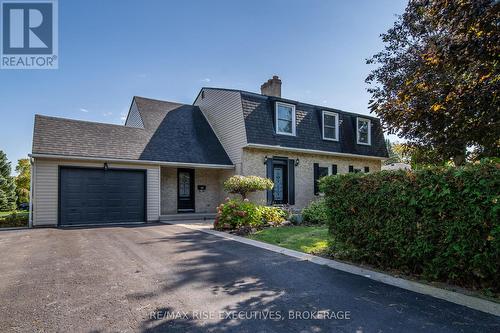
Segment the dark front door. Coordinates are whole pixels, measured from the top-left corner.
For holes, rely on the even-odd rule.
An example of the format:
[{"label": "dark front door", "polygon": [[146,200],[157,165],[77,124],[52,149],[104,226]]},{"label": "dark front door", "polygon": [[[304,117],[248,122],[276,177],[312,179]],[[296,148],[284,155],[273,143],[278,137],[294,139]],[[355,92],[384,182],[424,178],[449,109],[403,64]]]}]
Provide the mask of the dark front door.
[{"label": "dark front door", "polygon": [[284,204],[288,203],[288,186],[287,167],[286,162],[281,163],[281,161],[276,161],[273,165],[273,180],[274,184],[273,193],[273,203],[278,204]]},{"label": "dark front door", "polygon": [[195,208],[194,193],[194,169],[178,169],[178,212],[193,212]]},{"label": "dark front door", "polygon": [[145,222],[145,170],[126,170],[112,169],[108,170],[100,169],[61,167],[60,172],[60,225],[72,225],[95,224],[141,222]]}]

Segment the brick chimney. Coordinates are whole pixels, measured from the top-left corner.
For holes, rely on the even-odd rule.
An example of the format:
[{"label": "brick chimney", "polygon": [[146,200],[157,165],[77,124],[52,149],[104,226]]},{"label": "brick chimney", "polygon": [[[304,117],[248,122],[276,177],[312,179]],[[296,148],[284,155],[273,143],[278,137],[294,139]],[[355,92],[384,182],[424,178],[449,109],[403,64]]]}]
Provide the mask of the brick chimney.
[{"label": "brick chimney", "polygon": [[268,80],[268,81],[261,85],[261,94],[264,95],[277,97],[281,97],[281,86],[282,82],[278,76],[274,75],[273,78]]}]

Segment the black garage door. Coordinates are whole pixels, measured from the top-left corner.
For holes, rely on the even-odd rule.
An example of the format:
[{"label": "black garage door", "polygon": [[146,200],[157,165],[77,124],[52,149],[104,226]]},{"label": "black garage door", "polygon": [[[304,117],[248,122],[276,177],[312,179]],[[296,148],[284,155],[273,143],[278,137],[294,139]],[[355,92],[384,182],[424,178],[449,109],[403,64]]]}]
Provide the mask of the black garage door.
[{"label": "black garage door", "polygon": [[145,221],[145,170],[134,170],[75,168],[61,167],[60,172],[60,225],[102,224],[111,223],[120,223],[141,222]]}]

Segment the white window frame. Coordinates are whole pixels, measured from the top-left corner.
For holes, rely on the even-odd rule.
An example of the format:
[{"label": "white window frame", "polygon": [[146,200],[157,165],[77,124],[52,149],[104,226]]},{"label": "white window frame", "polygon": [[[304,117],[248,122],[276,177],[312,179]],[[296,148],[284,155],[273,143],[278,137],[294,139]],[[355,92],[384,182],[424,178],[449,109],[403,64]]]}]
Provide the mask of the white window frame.
[{"label": "white window frame", "polygon": [[[275,109],[275,123],[276,133],[281,135],[296,136],[296,112],[295,105],[281,102],[276,102]],[[278,122],[278,116],[279,112],[278,107],[281,105],[292,109],[292,133],[284,132],[279,131]]]},{"label": "white window frame", "polygon": [[[322,136],[323,140],[334,141],[339,141],[339,114],[334,112],[324,110],[323,112],[322,110]],[[325,115],[332,116],[336,117],[335,118],[335,131],[336,137],[334,138],[329,138],[325,136]],[[332,126],[327,126],[330,127]]]},{"label": "white window frame", "polygon": [[[366,118],[358,117],[357,116],[356,127],[356,132],[357,140],[357,144],[364,145],[371,145],[371,120]],[[360,142],[359,139],[360,138],[359,133],[359,122],[362,121],[366,121],[368,124],[368,142]]]}]

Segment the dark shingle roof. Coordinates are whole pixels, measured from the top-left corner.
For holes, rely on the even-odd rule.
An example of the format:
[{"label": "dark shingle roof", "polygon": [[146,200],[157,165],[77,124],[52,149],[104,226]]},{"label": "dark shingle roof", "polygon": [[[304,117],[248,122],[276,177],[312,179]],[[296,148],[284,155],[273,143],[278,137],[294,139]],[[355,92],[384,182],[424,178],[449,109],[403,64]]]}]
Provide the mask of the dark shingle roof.
[{"label": "dark shingle roof", "polygon": [[133,97],[144,124],[144,129],[117,125],[90,122],[36,115],[35,120],[33,146],[33,154],[43,154],[139,160],[187,163],[233,165],[199,108],[194,106],[155,100],[139,97]]},{"label": "dark shingle roof", "polygon": [[[388,157],[380,121],[376,118],[347,112],[335,109],[318,106],[285,99],[267,96],[244,91],[240,91],[241,95],[247,138],[248,143],[271,145],[277,145],[285,147],[364,155],[382,157]],[[274,110],[276,101],[292,104],[296,106],[296,136],[277,135],[274,128]],[[340,126],[340,141],[335,141],[322,140],[322,110],[335,112],[339,114]],[[356,144],[356,120],[358,116],[371,120],[372,126],[371,130],[372,141],[370,146]]]}]

